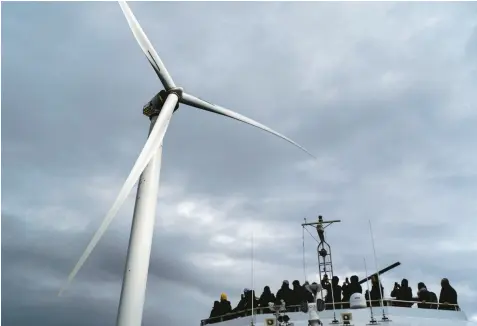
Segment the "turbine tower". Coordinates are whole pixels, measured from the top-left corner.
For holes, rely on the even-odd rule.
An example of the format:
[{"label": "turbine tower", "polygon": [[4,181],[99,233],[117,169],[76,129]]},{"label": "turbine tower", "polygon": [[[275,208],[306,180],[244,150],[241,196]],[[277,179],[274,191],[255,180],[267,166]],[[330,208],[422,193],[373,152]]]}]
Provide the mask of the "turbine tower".
[{"label": "turbine tower", "polygon": [[137,41],[152,67],[161,81],[164,87],[144,108],[143,113],[150,118],[149,136],[138,158],[112,206],[77,263],[68,277],[67,281],[60,291],[59,296],[73,279],[93,250],[125,201],[135,184],[139,180],[125,268],[117,318],[117,326],[141,326],[142,319],[154,226],[162,153],[162,143],[171,118],[174,111],[178,109],[180,103],[235,119],[266,131],[287,141],[301,149],[314,158],[310,152],[290,139],[267,127],[251,119],[220,106],[209,103],[185,92],[181,87],[177,87],[170,75],[125,1],[119,1],[120,6]]}]

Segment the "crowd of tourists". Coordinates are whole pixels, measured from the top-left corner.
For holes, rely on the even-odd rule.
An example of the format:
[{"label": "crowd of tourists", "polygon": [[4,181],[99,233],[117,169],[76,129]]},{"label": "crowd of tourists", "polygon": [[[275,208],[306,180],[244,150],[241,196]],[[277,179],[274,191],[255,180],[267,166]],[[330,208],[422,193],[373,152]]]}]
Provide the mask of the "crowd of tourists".
[{"label": "crowd of tourists", "polygon": [[[299,306],[304,302],[313,302],[313,295],[307,289],[308,281],[301,285],[298,280],[293,281],[291,289],[286,279],[274,295],[269,286],[265,286],[260,297],[256,297],[254,291],[246,288],[242,294],[239,303],[233,308],[225,293],[221,294],[219,301],[215,301],[209,318],[224,316],[223,320],[233,319],[250,313],[251,308],[261,308],[262,313],[270,313],[268,307],[270,302],[279,304],[284,300],[287,309]],[[457,294],[447,278],[441,279],[441,289],[439,299],[435,293],[429,290],[423,282],[418,283],[415,297],[407,279],[403,279],[400,284],[396,282],[390,294],[395,300],[384,300],[384,289],[375,275],[371,279],[371,290],[364,293],[369,306],[391,305],[402,307],[410,307],[416,302],[418,308],[448,310],[457,310]],[[330,281],[325,274],[320,284],[326,292],[324,299],[328,309],[336,309],[349,308],[349,301],[352,294],[364,292],[357,276],[352,276],[339,285],[339,279],[336,275]],[[209,323],[213,323],[212,319]]]}]

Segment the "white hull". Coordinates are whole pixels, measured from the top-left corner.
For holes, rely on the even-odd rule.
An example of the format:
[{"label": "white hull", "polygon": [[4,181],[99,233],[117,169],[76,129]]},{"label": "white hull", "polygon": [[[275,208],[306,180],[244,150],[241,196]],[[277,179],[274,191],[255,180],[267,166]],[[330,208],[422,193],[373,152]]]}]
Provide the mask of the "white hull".
[{"label": "white hull", "polygon": [[[429,309],[394,307],[384,307],[386,315],[391,321],[385,322],[381,322],[382,315],[382,308],[378,307],[373,307],[373,312],[375,320],[381,325],[398,326],[476,326],[476,323],[468,321],[464,311],[456,311]],[[334,325],[343,325],[341,319],[341,313],[346,312],[352,313],[352,319],[349,325],[360,326],[364,326],[370,323],[370,308],[363,308],[359,309],[336,309],[336,318],[340,323]],[[212,324],[216,326],[251,326],[251,316],[243,317]],[[297,326],[308,326],[308,314],[301,312],[294,312],[290,313],[286,313],[290,318],[290,322]],[[324,326],[332,325],[333,315],[333,310],[327,310],[319,313],[320,318]],[[265,319],[275,317],[271,314],[261,314],[253,316],[256,326],[266,326]]]}]

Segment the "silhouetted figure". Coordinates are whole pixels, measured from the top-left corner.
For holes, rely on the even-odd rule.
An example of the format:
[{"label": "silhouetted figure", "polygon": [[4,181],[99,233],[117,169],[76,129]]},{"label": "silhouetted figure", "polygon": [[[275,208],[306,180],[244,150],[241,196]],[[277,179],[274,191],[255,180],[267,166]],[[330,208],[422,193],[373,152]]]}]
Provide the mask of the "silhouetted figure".
[{"label": "silhouetted figure", "polygon": [[270,309],[268,308],[269,302],[275,303],[276,299],[274,294],[271,291],[269,286],[265,286],[263,291],[259,299],[259,301],[258,303],[261,308],[265,307],[265,309],[263,309],[263,313],[271,313]]},{"label": "silhouetted figure", "polygon": [[340,302],[342,295],[342,289],[340,285],[337,283],[339,283],[339,279],[337,276],[333,276],[331,286],[328,282],[327,285],[327,289],[326,287],[327,293],[325,299],[325,303],[330,303],[330,306],[329,304],[327,309],[333,308],[332,307],[332,303],[335,302],[335,308],[337,309],[341,309],[341,304],[338,303]]},{"label": "silhouetted figure", "polygon": [[349,308],[349,301],[351,296],[350,287],[350,283],[347,277],[345,280],[345,281],[342,286],[342,301],[341,299],[342,303],[343,301],[342,308],[345,309]]},{"label": "silhouetted figure", "polygon": [[215,318],[208,323],[215,323],[220,322],[220,319],[215,317],[219,317],[221,315],[220,312],[220,305],[219,301],[214,301],[214,305],[211,311],[209,319],[210,318]]},{"label": "silhouetted figure", "polygon": [[[369,305],[369,299],[371,299],[371,305],[374,306],[380,306],[381,298],[382,297],[384,297],[384,289],[382,285],[380,287],[379,281],[376,275],[373,275],[371,279],[372,286],[370,295],[368,291],[366,291],[365,296],[366,299]],[[381,289],[381,293],[379,292],[379,288]],[[383,304],[384,306],[384,301]]]},{"label": "silhouetted figure", "polygon": [[323,288],[323,289],[327,289],[331,285],[329,281],[328,275],[326,274],[324,274],[322,281],[321,279],[321,284]]},{"label": "silhouetted figure", "polygon": [[281,287],[278,291],[276,297],[276,303],[280,304],[280,300],[284,300],[287,307],[291,304],[288,303],[292,301],[292,291],[289,286],[289,282],[286,280],[284,280]]},{"label": "silhouetted figure", "polygon": [[457,305],[457,294],[455,290],[450,284],[447,278],[443,278],[441,281],[441,290],[439,298],[439,308],[437,309],[444,310],[459,310],[458,306],[454,306],[452,305]]},{"label": "silhouetted figure", "polygon": [[437,303],[437,297],[435,293],[428,290],[424,283],[419,281],[418,286],[417,301],[421,301],[417,304],[418,308],[431,309],[437,309],[437,304],[431,304],[433,303]]},{"label": "silhouetted figure", "polygon": [[410,307],[414,304],[411,302],[399,302],[402,301],[412,301],[413,296],[412,295],[412,290],[408,285],[408,280],[406,279],[402,279],[401,284],[400,286],[397,282],[396,282],[393,289],[391,293],[391,297],[395,297],[398,302],[394,302],[393,304],[394,306],[405,307]]},{"label": "silhouetted figure", "polygon": [[247,295],[250,290],[246,288],[241,296],[241,298],[239,302],[236,307],[231,311],[236,312],[240,312],[245,310],[246,308],[247,303],[248,299],[249,299]]},{"label": "silhouetted figure", "polygon": [[[220,297],[219,308],[220,315],[223,316],[232,312],[231,304],[230,301],[227,300],[227,295],[224,293],[222,293]],[[223,320],[228,320],[231,318],[229,317],[224,317]]]},{"label": "silhouetted figure", "polygon": [[[291,292],[291,299],[290,304],[287,304],[287,306],[296,306],[300,305],[303,300],[303,289],[298,280],[294,280],[292,284],[293,286],[293,288]],[[299,307],[296,308],[299,309]]]},{"label": "silhouetted figure", "polygon": [[350,281],[351,281],[348,286],[348,290],[350,294],[351,295],[355,293],[361,293],[362,295],[363,291],[361,286],[359,283],[359,279],[357,275],[353,275],[352,277],[351,275]]},{"label": "silhouetted figure", "polygon": [[259,302],[258,298],[256,298],[254,290],[249,290],[245,295],[246,301],[245,305],[245,309],[248,310],[246,314],[247,315],[251,315],[251,311],[252,307],[254,309],[258,308],[258,302]]}]

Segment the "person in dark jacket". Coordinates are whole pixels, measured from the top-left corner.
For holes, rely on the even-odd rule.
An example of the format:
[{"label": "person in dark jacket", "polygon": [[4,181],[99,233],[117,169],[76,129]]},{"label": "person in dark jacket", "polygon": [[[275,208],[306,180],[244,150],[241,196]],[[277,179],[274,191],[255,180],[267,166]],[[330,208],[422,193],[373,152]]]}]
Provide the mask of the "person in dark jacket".
[{"label": "person in dark jacket", "polygon": [[254,315],[255,313],[255,309],[257,309],[259,300],[258,299],[255,295],[255,294],[254,290],[249,290],[245,295],[246,299],[245,308],[247,311],[246,315],[251,315],[251,309],[254,309]]},{"label": "person in dark jacket", "polygon": [[437,309],[444,310],[457,310],[459,309],[457,305],[457,293],[454,288],[450,285],[449,281],[446,277],[441,280],[441,290],[439,298],[439,308]]},{"label": "person in dark jacket", "polygon": [[300,305],[303,300],[303,289],[298,280],[294,280],[292,284],[293,286],[293,290],[292,288],[290,298],[291,300],[289,305],[292,306],[296,306]]},{"label": "person in dark jacket", "polygon": [[263,309],[263,313],[271,313],[270,309],[268,308],[269,304],[269,302],[275,303],[276,299],[274,294],[271,291],[269,286],[265,286],[263,291],[259,299],[258,303],[260,308],[266,308],[264,309]]},{"label": "person in dark jacket", "polygon": [[210,316],[209,318],[214,319],[208,322],[211,323],[216,323],[220,321],[219,317],[218,319],[217,317],[221,316],[220,311],[220,305],[219,301],[214,301],[214,305],[211,311]]},{"label": "person in dark jacket", "polygon": [[419,282],[418,285],[417,301],[421,301],[417,304],[418,308],[431,309],[437,309],[437,297],[435,293],[428,290],[426,286],[423,282]]},{"label": "person in dark jacket", "polygon": [[350,282],[348,286],[348,290],[350,294],[350,296],[355,293],[361,293],[362,295],[363,291],[361,286],[359,283],[359,279],[357,275],[354,275],[350,277]]},{"label": "person in dark jacket", "polygon": [[330,285],[331,287],[331,285],[329,281],[328,275],[326,274],[324,274],[323,279],[321,281],[322,288],[325,289],[329,288]]},{"label": "person in dark jacket", "polygon": [[[372,286],[370,295],[368,291],[365,292],[365,295],[366,301],[372,300],[371,305],[374,306],[380,306],[381,304],[381,297],[384,297],[384,289],[382,285],[380,287],[379,281],[376,275],[373,275],[371,279]],[[379,292],[381,289],[381,293]],[[384,301],[383,304],[384,306]]]},{"label": "person in dark jacket", "polygon": [[412,295],[412,290],[408,285],[408,280],[406,279],[402,279],[401,284],[400,286],[396,281],[394,288],[391,293],[391,297],[395,297],[398,301],[393,303],[394,306],[405,307],[410,307],[414,304],[411,302],[402,302],[405,301],[412,301],[413,296]]},{"label": "person in dark jacket", "polygon": [[219,308],[220,315],[225,315],[231,313],[232,310],[230,301],[228,301],[227,296],[225,293],[222,293],[220,297]]},{"label": "person in dark jacket", "polygon": [[292,290],[290,289],[288,280],[284,280],[281,287],[278,291],[276,297],[276,303],[280,303],[281,300],[284,300],[287,307],[289,306],[291,301],[292,301],[291,294],[292,296]]},{"label": "person in dark jacket", "polygon": [[239,302],[236,307],[231,311],[233,312],[239,312],[244,311],[248,300],[248,296],[246,295],[250,290],[246,288],[243,293],[242,295],[241,293],[241,298]]},{"label": "person in dark jacket", "polygon": [[342,303],[343,301],[342,308],[345,309],[349,308],[349,301],[351,296],[350,289],[350,283],[348,278],[346,277],[345,281],[342,286],[342,301],[341,299]]},{"label": "person in dark jacket", "polygon": [[327,286],[326,291],[327,289],[327,294],[325,298],[325,302],[331,304],[327,306],[332,308],[332,304],[334,301],[335,305],[335,309],[341,309],[341,304],[339,304],[340,301],[342,297],[342,289],[340,285],[339,284],[339,279],[337,276],[333,276],[331,284],[328,283]]}]

